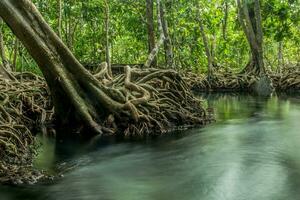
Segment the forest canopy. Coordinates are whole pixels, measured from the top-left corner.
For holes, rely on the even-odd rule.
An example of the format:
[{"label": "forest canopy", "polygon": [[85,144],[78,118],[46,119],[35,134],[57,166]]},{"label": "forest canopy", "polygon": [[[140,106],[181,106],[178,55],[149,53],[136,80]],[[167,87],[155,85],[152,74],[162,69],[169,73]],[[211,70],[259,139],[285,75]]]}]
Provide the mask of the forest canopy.
[{"label": "forest canopy", "polygon": [[[159,33],[157,21],[156,3],[152,1],[121,0],[111,0],[107,1],[101,0],[76,1],[68,0],[35,0],[34,3],[54,30],[60,33],[63,40],[81,62],[87,64],[93,64],[105,61],[106,49],[106,37],[105,22],[107,7],[109,7],[109,38],[112,63],[125,64],[143,64],[148,57],[148,39],[146,3],[152,3],[153,11],[154,34],[157,41],[159,37]],[[199,25],[199,9],[201,12],[201,18],[212,56],[218,67],[239,71],[246,65],[249,59],[249,47],[246,37],[238,20],[238,7],[236,1],[227,0],[195,1],[164,0],[163,2],[165,10],[165,18],[168,23],[168,29],[171,40],[174,58],[175,67],[204,73],[207,69],[207,59]],[[300,5],[298,0],[271,0],[269,1],[261,1],[263,31],[264,35],[264,59],[267,67],[276,70],[281,65],[289,67],[299,65],[300,53],[300,36],[299,31]],[[16,62],[15,66],[18,71],[39,71],[32,59],[10,31],[8,27],[2,24],[1,29],[3,34],[7,57],[11,63]],[[165,65],[166,61],[165,51],[160,51],[158,55],[158,62],[160,66]]]}]

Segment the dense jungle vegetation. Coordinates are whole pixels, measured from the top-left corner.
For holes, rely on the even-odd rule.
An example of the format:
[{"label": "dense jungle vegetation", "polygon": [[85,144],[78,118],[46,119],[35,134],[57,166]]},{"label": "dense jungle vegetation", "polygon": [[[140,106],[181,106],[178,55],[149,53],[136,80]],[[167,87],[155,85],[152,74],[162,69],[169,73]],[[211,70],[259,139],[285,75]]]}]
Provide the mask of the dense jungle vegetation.
[{"label": "dense jungle vegetation", "polygon": [[[46,20],[57,33],[61,34],[62,39],[80,61],[85,64],[96,64],[105,61],[106,55],[106,21],[108,21],[108,33],[111,56],[111,62],[115,64],[143,64],[147,58],[150,48],[154,46],[159,37],[159,33],[157,21],[157,13],[155,9],[156,4],[152,1],[114,0],[106,1],[98,0],[78,1],[66,0],[38,0],[33,1]],[[207,45],[213,61],[218,68],[238,71],[244,68],[249,59],[249,45],[238,19],[238,7],[236,1],[225,0],[201,1],[188,1],[166,0],[162,2],[164,7],[164,20],[167,24],[170,41],[173,51],[174,67],[189,70],[200,73],[206,72],[208,63],[203,40],[202,31],[207,39]],[[300,6],[298,0],[271,0],[269,1],[261,1],[261,8],[264,39],[263,49],[266,66],[273,70],[279,70],[286,67],[299,67],[300,53],[300,36],[299,32]],[[0,23],[3,37],[6,58],[16,71],[32,71],[40,74],[38,68],[23,46],[4,23]],[[166,66],[166,51],[159,51],[157,58],[158,66]],[[199,27],[202,23],[203,30]],[[148,22],[151,28],[149,32]],[[149,10],[147,15],[147,6]]]},{"label": "dense jungle vegetation", "polygon": [[213,0],[207,1],[193,0],[189,1],[173,0],[51,0],[0,0],[0,142],[0,182],[20,183],[27,182],[33,183],[48,175],[32,169],[31,164],[35,154],[36,146],[34,130],[42,125],[54,125],[72,130],[74,135],[80,135],[86,140],[98,140],[103,137],[114,136],[129,138],[163,135],[168,132],[206,125],[215,121],[212,106],[196,96],[194,92],[228,91],[249,92],[265,97],[281,91],[300,91],[300,4],[298,0],[272,0],[268,1],[252,0]]}]

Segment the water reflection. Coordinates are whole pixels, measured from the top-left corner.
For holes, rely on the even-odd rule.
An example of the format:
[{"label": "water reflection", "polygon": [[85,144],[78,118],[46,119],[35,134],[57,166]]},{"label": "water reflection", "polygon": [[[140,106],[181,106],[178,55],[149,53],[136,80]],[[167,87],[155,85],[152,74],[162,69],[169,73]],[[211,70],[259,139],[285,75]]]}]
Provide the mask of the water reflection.
[{"label": "water reflection", "polygon": [[58,165],[60,170],[66,168],[73,167],[72,171],[66,174],[64,178],[54,183],[29,187],[13,188],[1,186],[0,190],[1,200],[26,199],[72,200],[77,199],[83,200],[87,199],[136,200],[197,199],[212,200],[255,200],[259,199],[268,200],[295,200],[300,198],[300,134],[299,130],[300,102],[299,97],[273,97],[269,99],[260,99],[245,95],[223,95],[219,96],[207,96],[209,103],[215,110],[218,122],[203,129],[195,129],[180,133],[175,136],[160,138],[153,141],[105,144],[100,144],[91,151],[90,146],[76,143],[67,144],[45,140],[43,150],[37,161],[37,167],[54,169]]}]

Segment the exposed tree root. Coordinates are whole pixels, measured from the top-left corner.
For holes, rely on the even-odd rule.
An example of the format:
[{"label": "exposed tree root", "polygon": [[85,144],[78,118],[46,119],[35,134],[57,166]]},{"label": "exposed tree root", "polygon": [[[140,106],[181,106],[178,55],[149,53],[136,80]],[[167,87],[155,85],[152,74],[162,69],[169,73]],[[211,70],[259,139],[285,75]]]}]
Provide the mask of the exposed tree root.
[{"label": "exposed tree root", "polygon": [[[29,129],[34,125],[38,123],[43,123],[52,118],[52,110],[46,110],[51,108],[48,95],[47,94],[45,82],[39,77],[33,74],[27,73],[23,74],[15,74],[15,77],[19,80],[13,81],[5,79],[0,79],[0,183],[4,182],[9,183],[35,182],[38,176],[33,176],[32,171],[27,170],[31,164],[31,160],[34,154],[33,145],[35,145],[35,140]],[[38,171],[33,173],[37,175]]]},{"label": "exposed tree root", "polygon": [[276,90],[279,91],[291,91],[295,90],[299,91],[300,89],[300,70],[296,68],[285,68],[281,74],[274,74],[270,76],[272,77]]},{"label": "exposed tree root", "polygon": [[[235,91],[252,92],[255,85],[259,80],[259,75],[252,73],[244,73],[222,72],[214,72],[213,78],[209,82],[206,76],[196,74],[189,72],[185,74],[185,78],[189,85],[191,85],[192,89],[198,91]],[[273,86],[276,91],[299,90],[300,88],[300,72],[286,72],[281,75],[268,72],[268,75],[272,81]]]},{"label": "exposed tree root", "polygon": [[256,81],[258,81],[258,77],[252,74],[238,74],[229,72],[223,73],[225,72],[214,72],[210,82],[205,75],[200,75],[189,72],[190,73],[186,73],[185,78],[193,90],[200,91],[249,91],[251,87],[255,84]]},{"label": "exposed tree root", "polygon": [[199,100],[192,95],[189,88],[181,77],[177,72],[168,70],[163,71],[154,69],[143,71],[126,67],[124,74],[114,77],[109,72],[109,67],[100,68],[95,76],[90,73],[74,56],[67,47],[46,22],[31,1],[6,0],[0,2],[1,17],[9,25],[13,32],[19,39],[39,66],[46,80],[50,90],[58,121],[62,121],[62,124],[73,123],[72,125],[81,123],[82,127],[89,127],[92,131],[87,132],[89,138],[96,135],[115,134],[120,133],[129,136],[135,135],[160,134],[173,129],[175,127],[195,125],[208,123],[210,119]]},{"label": "exposed tree root", "polygon": [[[133,137],[161,134],[175,129],[207,124],[213,120],[212,116],[204,108],[201,100],[195,98],[187,84],[176,71],[170,70],[149,69],[145,70],[133,68],[126,66],[124,72],[114,76],[109,74],[109,70],[106,64],[102,64],[93,76],[95,85],[91,83],[85,86],[86,91],[92,92],[94,99],[98,102],[88,101],[84,102],[89,115],[97,117],[94,119],[103,135],[111,135],[120,134],[126,137]],[[34,153],[32,146],[35,144],[34,138],[29,130],[32,125],[37,124],[44,123],[52,118],[53,113],[49,101],[48,91],[46,89],[45,81],[36,75],[28,73],[14,74],[18,81],[12,81],[0,79],[0,182],[11,182],[15,183],[30,182],[35,182],[37,176],[33,176],[30,167]],[[99,115],[99,110],[95,110],[96,105],[100,105],[104,115]]]},{"label": "exposed tree root", "polygon": [[123,73],[116,76],[114,78],[109,75],[106,67],[102,65],[102,69],[98,71],[95,75],[102,85],[102,92],[98,89],[98,97],[101,99],[103,107],[109,110],[102,125],[103,132],[107,134],[115,134],[119,133],[128,136],[143,136],[151,134],[161,134],[179,127],[188,126],[203,125],[208,123],[212,120],[203,107],[201,100],[194,97],[187,84],[176,71],[170,70],[149,69],[144,70],[133,68],[126,66]]}]

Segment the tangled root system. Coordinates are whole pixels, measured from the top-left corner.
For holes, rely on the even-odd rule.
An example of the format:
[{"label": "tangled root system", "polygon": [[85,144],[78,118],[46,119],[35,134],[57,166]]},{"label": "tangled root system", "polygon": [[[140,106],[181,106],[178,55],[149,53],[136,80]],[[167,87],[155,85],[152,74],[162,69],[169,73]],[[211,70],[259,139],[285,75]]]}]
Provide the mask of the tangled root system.
[{"label": "tangled root system", "polygon": [[5,79],[0,79],[0,182],[16,181],[18,176],[24,176],[26,165],[30,165],[32,157],[34,153],[32,146],[35,145],[35,141],[30,129],[34,124],[43,123],[52,118],[52,113],[48,95],[45,83],[42,78],[30,73],[21,74],[15,74],[16,80],[13,81]]},{"label": "tangled root system", "polygon": [[[200,91],[251,91],[255,83],[258,82],[260,77],[254,73],[241,73],[225,72],[221,72],[215,71],[211,80],[207,80],[207,76],[195,74],[190,72],[185,74],[185,78],[189,85],[191,85],[193,90]],[[272,83],[272,85],[275,89],[277,91],[300,90],[300,71],[286,71],[281,74],[278,74],[270,72],[267,73]]]},{"label": "tangled root system", "polygon": [[113,104],[109,103],[110,114],[106,119],[104,125],[106,133],[113,134],[120,133],[126,136],[143,136],[152,134],[161,134],[172,130],[189,126],[202,125],[209,123],[213,118],[207,113],[203,106],[202,101],[194,96],[191,91],[189,86],[179,73],[173,70],[149,69],[143,69],[133,68],[126,66],[123,73],[113,77],[109,75],[108,71],[105,66],[94,75],[108,90],[103,90],[110,99],[110,102],[117,102]]}]

